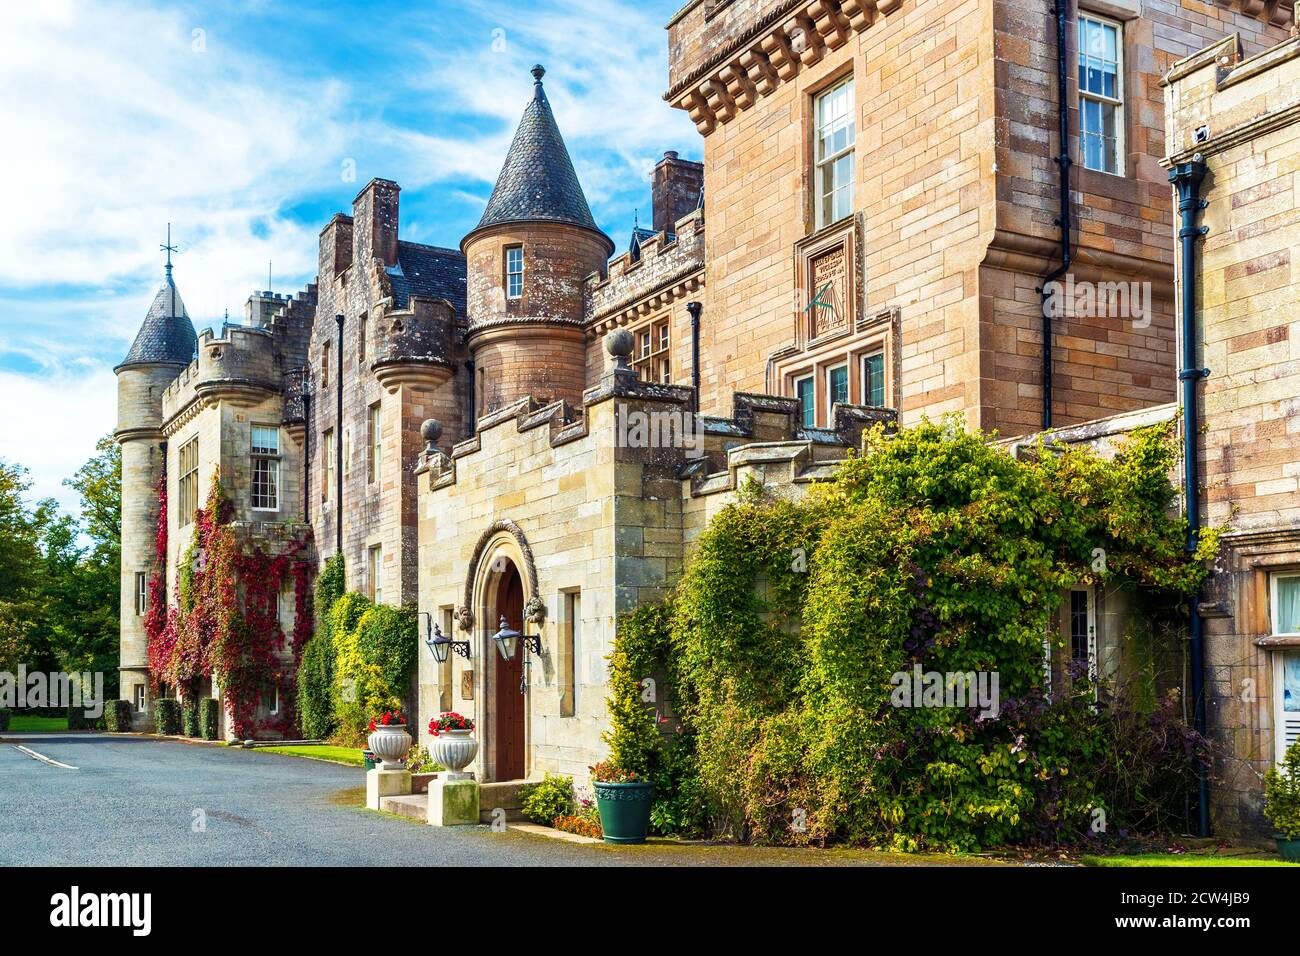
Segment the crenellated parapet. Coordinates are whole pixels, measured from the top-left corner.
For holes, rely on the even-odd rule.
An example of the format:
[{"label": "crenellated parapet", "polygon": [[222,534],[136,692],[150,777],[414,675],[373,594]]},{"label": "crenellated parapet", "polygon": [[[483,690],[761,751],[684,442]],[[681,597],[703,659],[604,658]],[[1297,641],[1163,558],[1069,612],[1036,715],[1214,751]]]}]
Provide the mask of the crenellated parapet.
[{"label": "crenellated parapet", "polygon": [[192,405],[211,406],[222,400],[237,405],[250,406],[281,392],[283,377],[273,350],[274,337],[270,330],[226,325],[219,336],[210,329],[201,330],[198,340],[198,356],[162,394],[163,419],[168,422]]},{"label": "crenellated parapet", "polygon": [[649,315],[677,300],[694,296],[704,285],[704,209],[698,209],[677,222],[674,234],[661,232],[640,241],[637,255],[629,251],[609,262],[607,275],[593,274],[585,279],[584,310],[588,334],[596,336]]},{"label": "crenellated parapet", "polygon": [[663,99],[688,113],[702,135],[709,135],[718,124],[726,123],[783,84],[796,78],[801,70],[820,62],[828,53],[845,45],[851,37],[903,6],[900,0],[698,0],[682,9],[669,24],[669,73],[671,85]]},{"label": "crenellated parapet", "polygon": [[371,368],[377,380],[390,394],[395,394],[403,385],[431,388],[441,385],[452,377],[455,368],[453,336],[456,325],[456,309],[447,299],[410,296],[407,309],[398,311],[380,310],[377,353]]}]

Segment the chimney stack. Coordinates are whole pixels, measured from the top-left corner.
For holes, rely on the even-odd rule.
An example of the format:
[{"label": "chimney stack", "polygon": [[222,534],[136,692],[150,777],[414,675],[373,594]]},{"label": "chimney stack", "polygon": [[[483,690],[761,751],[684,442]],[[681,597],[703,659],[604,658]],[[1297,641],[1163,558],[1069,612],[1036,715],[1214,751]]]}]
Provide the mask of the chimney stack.
[{"label": "chimney stack", "polygon": [[667,151],[662,159],[654,168],[652,189],[653,229],[657,232],[673,233],[677,221],[689,214],[697,208],[703,184],[703,164],[680,159],[676,151]]}]

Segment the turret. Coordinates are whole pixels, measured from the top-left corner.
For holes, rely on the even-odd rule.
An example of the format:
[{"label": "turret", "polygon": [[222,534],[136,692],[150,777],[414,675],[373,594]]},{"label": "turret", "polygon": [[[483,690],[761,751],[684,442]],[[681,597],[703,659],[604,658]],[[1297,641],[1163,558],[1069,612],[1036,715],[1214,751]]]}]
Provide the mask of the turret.
[{"label": "turret", "polygon": [[595,223],[542,86],[543,67],[533,67],[534,95],[526,108],[480,224],[460,243],[467,260],[469,341],[476,368],[477,415],[481,415],[528,395],[544,402],[563,399],[579,407],[585,383],[585,339],[583,327],[583,280],[593,272],[602,272],[614,245]]},{"label": "turret", "polygon": [[[165,278],[125,359],[114,370],[118,380],[118,421],[115,436],[122,448],[121,593],[120,662],[121,698],[136,704],[147,699],[148,690],[147,641],[144,628],[147,583],[155,569],[155,541],[159,509],[157,485],[163,469],[162,396],[165,389],[190,363],[197,346],[196,333],[173,280],[169,256]],[[137,709],[134,719],[142,724],[146,715]]]}]

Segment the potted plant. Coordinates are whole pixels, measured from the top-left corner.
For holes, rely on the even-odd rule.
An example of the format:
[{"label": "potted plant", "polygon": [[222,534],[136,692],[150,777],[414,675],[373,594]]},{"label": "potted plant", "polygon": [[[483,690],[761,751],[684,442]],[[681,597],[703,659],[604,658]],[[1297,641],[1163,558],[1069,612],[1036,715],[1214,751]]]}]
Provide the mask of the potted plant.
[{"label": "potted plant", "polygon": [[604,761],[589,767],[605,841],[618,844],[635,844],[644,843],[647,835],[655,786],[634,771],[626,770],[609,761]]},{"label": "potted plant", "polygon": [[1300,740],[1288,748],[1279,767],[1270,768],[1265,775],[1265,815],[1277,829],[1275,836],[1279,852],[1285,861],[1300,862]]},{"label": "potted plant", "polygon": [[445,779],[464,779],[463,768],[474,760],[479,746],[478,741],[472,736],[475,724],[473,719],[454,712],[444,712],[431,720],[428,727],[431,738],[429,752],[432,760],[446,769]]},{"label": "potted plant", "polygon": [[369,750],[382,761],[379,769],[388,770],[403,770],[401,762],[411,747],[412,739],[406,728],[406,720],[400,711],[386,711],[377,718],[372,719],[369,724],[370,735],[368,739]]}]

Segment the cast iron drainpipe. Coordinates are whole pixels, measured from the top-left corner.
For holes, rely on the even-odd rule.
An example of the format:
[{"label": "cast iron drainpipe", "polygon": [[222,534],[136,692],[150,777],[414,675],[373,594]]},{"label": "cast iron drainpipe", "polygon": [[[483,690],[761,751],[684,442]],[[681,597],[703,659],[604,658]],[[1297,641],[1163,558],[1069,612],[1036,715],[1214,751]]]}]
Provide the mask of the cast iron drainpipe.
[{"label": "cast iron drainpipe", "polygon": [[336,553],[341,555],[343,550],[343,473],[344,469],[343,454],[343,370],[344,324],[345,318],[343,314],[336,314],[335,318],[337,325],[337,380],[336,384],[337,404],[337,418],[335,432],[336,474],[335,479],[336,489]]},{"label": "cast iron drainpipe", "polygon": [[1042,429],[1052,428],[1052,325],[1047,306],[1048,286],[1068,271],[1072,260],[1071,243],[1069,125],[1067,102],[1067,14],[1065,0],[1056,0],[1054,7],[1057,24],[1056,39],[1058,68],[1057,85],[1060,154],[1054,160],[1059,168],[1059,210],[1056,222],[1060,229],[1061,264],[1043,279],[1043,284],[1038,289],[1041,299],[1043,349],[1042,354],[1042,390],[1043,394]]},{"label": "cast iron drainpipe", "polygon": [[[1169,179],[1177,191],[1181,221],[1179,232],[1181,263],[1182,366],[1178,374],[1182,392],[1184,480],[1184,494],[1188,526],[1186,548],[1190,553],[1196,549],[1200,531],[1199,486],[1199,465],[1197,455],[1199,420],[1196,386],[1199,380],[1210,375],[1209,368],[1195,368],[1197,347],[1195,313],[1196,278],[1195,265],[1196,241],[1209,230],[1195,225],[1197,213],[1209,204],[1200,198],[1200,186],[1209,169],[1198,152],[1190,162],[1177,165],[1170,170]],[[1199,611],[1200,591],[1189,599],[1191,676],[1194,728],[1203,738],[1207,733],[1204,676],[1204,645],[1203,624]],[[1198,766],[1198,836],[1210,835],[1208,778],[1205,766]]]},{"label": "cast iron drainpipe", "polygon": [[687,309],[691,318],[691,352],[692,356],[691,379],[694,396],[693,401],[693,410],[698,414],[700,406],[700,318],[703,306],[700,301],[692,301],[687,303]]}]

